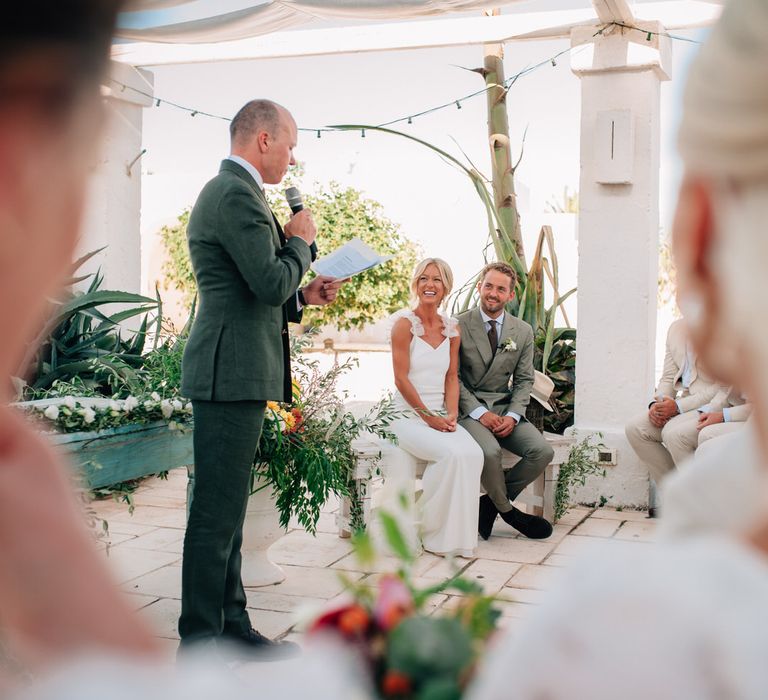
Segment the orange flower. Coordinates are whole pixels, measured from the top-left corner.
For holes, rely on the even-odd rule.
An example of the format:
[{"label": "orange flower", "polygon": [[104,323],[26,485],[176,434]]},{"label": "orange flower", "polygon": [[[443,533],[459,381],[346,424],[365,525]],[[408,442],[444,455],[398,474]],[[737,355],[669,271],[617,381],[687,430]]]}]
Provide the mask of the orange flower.
[{"label": "orange flower", "polygon": [[368,613],[362,606],[357,605],[353,605],[342,613],[339,618],[338,623],[339,630],[346,636],[357,636],[365,632],[369,624],[370,620]]},{"label": "orange flower", "polygon": [[396,696],[408,694],[411,690],[411,683],[409,678],[405,675],[396,671],[388,671],[382,681],[382,691],[387,696]]}]

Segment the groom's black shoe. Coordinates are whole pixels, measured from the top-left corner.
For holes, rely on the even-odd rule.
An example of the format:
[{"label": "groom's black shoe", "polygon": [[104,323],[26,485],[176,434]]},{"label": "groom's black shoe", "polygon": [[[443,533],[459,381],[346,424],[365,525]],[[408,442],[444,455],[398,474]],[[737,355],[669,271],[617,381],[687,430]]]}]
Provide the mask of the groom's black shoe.
[{"label": "groom's black shoe", "polygon": [[506,512],[500,513],[503,520],[525,536],[531,539],[544,539],[550,536],[553,531],[552,525],[543,517],[526,514],[514,507]]},{"label": "groom's black shoe", "polygon": [[478,530],[479,534],[484,540],[488,540],[491,534],[494,522],[498,513],[498,510],[488,495],[482,495],[479,500],[479,513]]}]

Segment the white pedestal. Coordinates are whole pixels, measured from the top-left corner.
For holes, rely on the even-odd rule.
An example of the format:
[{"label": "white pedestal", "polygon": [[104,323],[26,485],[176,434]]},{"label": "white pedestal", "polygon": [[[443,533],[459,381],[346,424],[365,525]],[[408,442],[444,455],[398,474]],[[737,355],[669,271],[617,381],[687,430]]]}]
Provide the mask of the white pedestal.
[{"label": "white pedestal", "polygon": [[243,528],[242,559],[242,578],[244,587],[260,587],[279,583],[286,579],[286,573],[269,558],[268,549],[286,533],[279,525],[279,517],[269,486],[256,492],[250,496]]}]

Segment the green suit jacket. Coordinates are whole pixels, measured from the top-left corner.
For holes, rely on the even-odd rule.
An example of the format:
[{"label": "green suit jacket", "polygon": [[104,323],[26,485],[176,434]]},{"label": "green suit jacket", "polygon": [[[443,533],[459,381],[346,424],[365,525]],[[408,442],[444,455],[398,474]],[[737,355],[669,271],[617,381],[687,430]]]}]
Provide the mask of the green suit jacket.
[{"label": "green suit jacket", "polygon": [[[504,415],[511,410],[524,418],[534,380],[533,357],[533,331],[529,324],[505,312],[496,354],[492,355],[487,333],[478,307],[458,315],[461,337],[459,374],[460,380],[459,412],[462,418],[467,416],[480,405],[498,415]],[[515,344],[516,348],[503,349],[508,340]]]},{"label": "green suit jacket", "polygon": [[310,265],[310,247],[296,236],[287,240],[269,208],[264,193],[244,168],[231,160],[224,160],[218,175],[205,185],[190,215],[187,233],[191,261],[199,292],[198,310],[184,353],[182,369],[182,394],[190,399],[219,401],[270,400],[291,401],[291,384],[288,321],[300,322],[295,295],[300,282]]}]

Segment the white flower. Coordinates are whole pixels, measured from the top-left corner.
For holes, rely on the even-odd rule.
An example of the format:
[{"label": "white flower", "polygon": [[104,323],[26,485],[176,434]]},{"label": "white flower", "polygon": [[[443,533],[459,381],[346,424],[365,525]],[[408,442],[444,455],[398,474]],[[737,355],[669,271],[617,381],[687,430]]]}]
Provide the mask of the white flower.
[{"label": "white flower", "polygon": [[176,399],[175,398],[172,402],[173,409],[176,411],[180,411],[184,409],[184,405],[180,400]]},{"label": "white flower", "polygon": [[42,414],[50,420],[53,421],[57,420],[59,416],[59,411],[58,407],[54,405],[49,405]]},{"label": "white flower", "polygon": [[169,421],[168,425],[168,429],[171,431],[176,431],[181,430],[181,426],[175,421]]},{"label": "white flower", "polygon": [[184,411],[187,413],[191,414],[193,413],[193,409],[191,401],[189,403],[188,401],[184,407]]},{"label": "white flower", "polygon": [[508,338],[501,344],[502,352],[515,351],[517,350],[517,346],[515,342],[512,338]]},{"label": "white flower", "polygon": [[115,400],[111,400],[109,404],[109,410],[118,412],[122,409],[119,402]]},{"label": "white flower", "polygon": [[146,400],[143,405],[146,411],[152,410],[155,406],[155,402],[154,401]]},{"label": "white flower", "polygon": [[80,409],[79,414],[83,417],[85,424],[90,424],[94,422],[96,417],[96,414],[94,410],[88,407],[83,407],[85,408]]},{"label": "white flower", "polygon": [[134,396],[130,396],[125,399],[123,406],[124,413],[129,413],[139,405],[139,401]]},{"label": "white flower", "polygon": [[160,395],[156,392],[152,392],[150,395],[151,399],[155,401],[161,401],[161,399]]},{"label": "white flower", "polygon": [[76,409],[76,403],[75,399],[71,396],[66,396],[63,400],[63,405],[72,410]]},{"label": "white flower", "polygon": [[160,406],[162,414],[165,419],[169,419],[173,413],[173,406],[170,401],[166,400],[162,400]]}]

